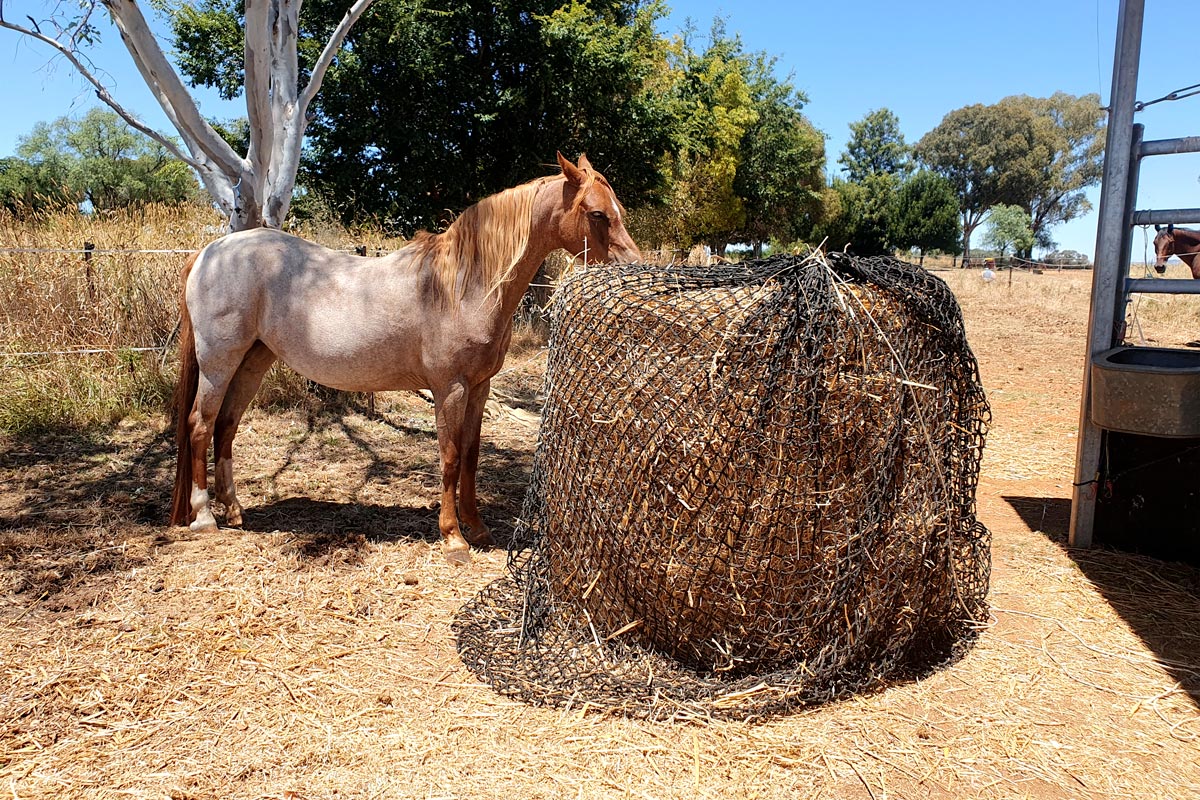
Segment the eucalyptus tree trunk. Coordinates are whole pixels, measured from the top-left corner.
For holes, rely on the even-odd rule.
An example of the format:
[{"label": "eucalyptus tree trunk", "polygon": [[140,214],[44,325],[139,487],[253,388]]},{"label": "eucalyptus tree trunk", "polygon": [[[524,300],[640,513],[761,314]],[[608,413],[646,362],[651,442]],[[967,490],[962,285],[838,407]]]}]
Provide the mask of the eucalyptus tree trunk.
[{"label": "eucalyptus tree trunk", "polygon": [[4,19],[4,5],[0,0],[0,26],[37,39],[61,52],[96,89],[97,96],[136,129],[163,145],[175,156],[192,167],[234,231],[256,227],[281,227],[290,206],[310,105],[348,31],[374,0],[354,0],[312,67],[308,84],[300,86],[297,50],[299,14],[302,0],[245,0],[245,94],[251,139],[247,154],[239,155],[205,120],[173,65],[168,61],[135,0],[92,0],[83,6],[82,25],[100,2],[108,11],[138,69],[183,142],[182,148],[167,136],[148,127],[120,105],[86,66],[78,53],[80,21],[64,27],[51,20],[55,35],[43,32],[38,23],[29,28]]}]

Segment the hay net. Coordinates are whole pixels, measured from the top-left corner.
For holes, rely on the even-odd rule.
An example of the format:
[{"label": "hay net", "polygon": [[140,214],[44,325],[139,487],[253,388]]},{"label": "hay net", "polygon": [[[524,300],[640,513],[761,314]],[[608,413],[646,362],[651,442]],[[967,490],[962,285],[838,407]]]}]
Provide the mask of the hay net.
[{"label": "hay net", "polygon": [[542,422],[530,484],[504,576],[467,604],[454,620],[464,664],[499,691],[541,704],[589,704],[647,718],[691,715],[758,718],[922,672],[962,651],[985,616],[989,566],[988,532],[975,518],[975,489],[989,411],[957,303],[945,283],[916,266],[893,259],[814,254],[708,267],[627,266],[586,270],[567,279],[556,295]]}]

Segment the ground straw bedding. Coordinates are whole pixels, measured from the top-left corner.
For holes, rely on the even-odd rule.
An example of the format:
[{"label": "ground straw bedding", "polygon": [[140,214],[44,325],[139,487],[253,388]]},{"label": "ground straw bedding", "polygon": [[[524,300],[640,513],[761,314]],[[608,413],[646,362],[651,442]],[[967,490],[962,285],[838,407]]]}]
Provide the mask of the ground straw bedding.
[{"label": "ground straw bedding", "polygon": [[[118,424],[4,434],[0,455],[0,790],[17,798],[863,798],[1190,798],[1200,795],[1200,578],[1195,569],[1115,553],[1070,551],[1064,545],[1086,312],[1075,273],[1014,276],[1012,293],[958,272],[943,273],[958,295],[994,415],[978,493],[980,518],[994,533],[988,622],[972,650],[947,670],[757,724],[702,718],[670,723],[615,718],[585,704],[545,709],[502,697],[477,680],[459,661],[450,621],[463,604],[504,572],[504,555],[487,552],[462,571],[445,566],[436,544],[436,448],[431,417],[423,401],[392,398],[382,419],[316,410],[251,411],[236,446],[248,529],[197,538],[163,526],[173,457],[165,424],[135,417]],[[485,422],[481,498],[498,533],[511,535],[529,477],[536,426],[508,413]],[[503,396],[533,407],[543,360],[533,352],[496,383]],[[1194,335],[1181,328],[1161,334],[1163,340]]]}]

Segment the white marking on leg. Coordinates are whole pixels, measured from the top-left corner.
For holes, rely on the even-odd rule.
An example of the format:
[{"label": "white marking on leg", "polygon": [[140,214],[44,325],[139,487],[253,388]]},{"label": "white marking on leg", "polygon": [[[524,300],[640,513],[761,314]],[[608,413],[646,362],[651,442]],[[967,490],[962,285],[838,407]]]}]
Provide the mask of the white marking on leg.
[{"label": "white marking on leg", "polygon": [[206,488],[194,484],[190,499],[191,506],[195,520],[189,526],[192,531],[215,530],[217,526],[209,504],[209,494]]}]

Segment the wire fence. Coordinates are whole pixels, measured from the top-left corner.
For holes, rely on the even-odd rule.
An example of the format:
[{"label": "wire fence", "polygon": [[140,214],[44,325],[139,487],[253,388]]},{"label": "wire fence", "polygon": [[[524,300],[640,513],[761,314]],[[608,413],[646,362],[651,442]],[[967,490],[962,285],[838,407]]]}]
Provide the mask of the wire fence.
[{"label": "wire fence", "polygon": [[[97,247],[93,242],[85,241],[80,247],[40,247],[0,246],[0,255],[80,255],[88,297],[94,299],[97,293],[96,278],[93,268],[93,258],[105,256],[171,255],[186,255],[196,252],[196,248],[141,248]],[[86,356],[153,352],[164,353],[172,348],[179,327],[177,322],[174,328],[160,345],[124,345],[102,346],[83,345],[76,347],[0,351],[0,369],[24,367],[31,358]],[[343,252],[352,252],[365,257],[386,255],[395,251],[358,245],[339,249]],[[542,287],[552,289],[553,285]],[[12,344],[7,342],[2,347]]]},{"label": "wire fence", "polygon": [[[0,255],[79,255],[85,267],[89,295],[95,295],[91,259],[102,256],[161,255],[185,255],[195,252],[195,248],[131,248],[97,247],[94,243],[86,241],[79,247],[36,247],[0,246]],[[8,361],[0,364],[0,368],[19,366],[10,360],[58,356],[90,356],[120,353],[164,352],[171,348],[174,335],[174,331],[163,343],[152,346],[86,346],[39,350],[26,349],[19,351],[0,353]],[[986,267],[1031,271],[1035,273],[1052,270],[1090,268],[1090,264],[1075,265],[1035,261],[1018,257],[996,258],[962,258],[960,268]],[[685,249],[660,248],[646,251],[647,260],[659,263],[676,263],[700,261],[702,266],[729,262],[725,259],[708,253],[698,253],[697,248]],[[398,251],[375,246],[355,245],[336,249],[342,252],[352,252],[361,257],[382,257]],[[558,287],[560,282],[547,275],[552,279],[544,281],[535,280],[529,287],[553,293]]]}]

